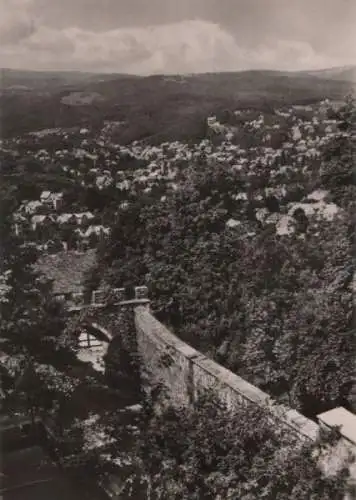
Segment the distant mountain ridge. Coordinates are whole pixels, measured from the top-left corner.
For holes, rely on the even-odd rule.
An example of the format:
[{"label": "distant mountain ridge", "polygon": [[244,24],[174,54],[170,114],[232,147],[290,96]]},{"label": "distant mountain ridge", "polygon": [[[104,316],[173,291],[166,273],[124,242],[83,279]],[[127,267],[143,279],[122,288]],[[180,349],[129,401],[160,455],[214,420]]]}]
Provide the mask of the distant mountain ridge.
[{"label": "distant mountain ridge", "polygon": [[328,68],[320,70],[311,71],[305,72],[311,76],[327,79],[355,82],[356,82],[356,65],[347,66]]},{"label": "distant mountain ridge", "polygon": [[52,90],[65,87],[69,85],[79,85],[91,82],[99,82],[103,80],[117,79],[121,77],[128,77],[128,75],[114,74],[105,74],[74,71],[43,71],[21,70],[6,68],[0,68],[0,91],[10,90],[14,87],[22,86],[27,88],[27,90]]},{"label": "distant mountain ridge", "polygon": [[347,66],[335,67],[314,70],[295,71],[267,70],[264,69],[222,72],[218,73],[214,72],[183,74],[158,74],[143,76],[121,73],[104,73],[73,71],[53,70],[48,71],[36,70],[24,70],[8,68],[0,68],[0,88],[3,89],[9,86],[18,85],[25,85],[25,82],[55,82],[65,84],[69,84],[104,81],[126,78],[144,79],[147,78],[159,78],[164,77],[167,79],[176,81],[204,76],[205,75],[239,75],[256,74],[288,76],[306,75],[326,79],[348,81],[356,82],[356,65],[351,65]]},{"label": "distant mountain ridge", "polygon": [[124,145],[135,140],[165,141],[170,140],[190,140],[204,135],[206,117],[225,110],[232,111],[237,109],[250,108],[261,110],[291,104],[307,104],[327,99],[340,101],[355,88],[356,80],[352,79],[354,67],[325,69],[315,72],[287,72],[264,70],[254,70],[237,72],[210,73],[187,75],[154,75],[143,77],[120,74],[104,74],[72,72],[33,72],[2,69],[0,81],[0,105],[2,112],[2,135],[7,138],[42,129],[76,127],[101,128],[105,121],[119,121],[128,124],[115,139]]}]

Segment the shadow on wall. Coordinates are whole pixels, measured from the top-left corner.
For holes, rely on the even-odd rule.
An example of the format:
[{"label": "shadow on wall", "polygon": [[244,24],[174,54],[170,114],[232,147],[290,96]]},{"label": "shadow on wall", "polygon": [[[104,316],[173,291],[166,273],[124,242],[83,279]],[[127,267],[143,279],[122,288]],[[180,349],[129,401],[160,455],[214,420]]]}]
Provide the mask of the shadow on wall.
[{"label": "shadow on wall", "polygon": [[120,399],[124,400],[126,405],[130,405],[138,403],[142,400],[142,393],[140,373],[136,361],[136,359],[128,349],[124,345],[120,336],[116,336],[111,341],[104,359],[105,363],[105,376],[108,383],[109,387],[116,389],[120,392]]}]

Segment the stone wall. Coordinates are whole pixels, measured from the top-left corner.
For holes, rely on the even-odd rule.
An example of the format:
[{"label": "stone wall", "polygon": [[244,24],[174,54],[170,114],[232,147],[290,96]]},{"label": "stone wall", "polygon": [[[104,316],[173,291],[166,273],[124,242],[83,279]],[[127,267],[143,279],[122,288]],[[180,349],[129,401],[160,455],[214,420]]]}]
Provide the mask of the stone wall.
[{"label": "stone wall", "polygon": [[242,405],[253,404],[269,409],[272,418],[279,421],[303,438],[315,440],[319,432],[319,425],[291,408],[276,404],[267,394],[188,345],[173,334],[150,313],[147,287],[132,287],[133,297],[127,300],[127,289],[101,290],[93,293],[92,303],[83,307],[86,311],[94,313],[89,322],[101,330],[104,328],[109,333],[108,337],[120,340],[119,344],[115,343],[134,355],[138,353],[137,366],[151,386],[162,385],[173,404],[186,405],[194,403],[200,391],[211,389],[232,409]]},{"label": "stone wall", "polygon": [[[125,289],[117,289],[93,294],[91,305],[73,308],[73,313],[82,316],[85,324],[85,316],[93,327],[106,334],[110,341],[111,351],[115,358],[111,364],[115,373],[119,371],[123,360],[115,355],[127,351],[133,356],[127,373],[137,373],[137,387],[149,390],[157,385],[162,386],[171,404],[182,406],[193,404],[202,390],[210,389],[232,409],[246,405],[256,405],[265,409],[270,417],[271,426],[281,425],[302,440],[314,440],[318,437],[320,428],[317,423],[308,419],[293,409],[276,404],[267,394],[196,350],[174,335],[151,314],[149,307],[148,291],[146,287],[132,287],[129,300]],[[350,484],[354,486],[356,479],[356,465],[350,465],[348,461],[349,452],[356,456],[356,436],[354,432],[356,416],[350,413],[346,414],[344,409],[336,409],[319,416],[320,425],[333,425],[340,426],[341,438],[336,446],[326,450],[319,466],[329,475],[346,466],[351,474]],[[356,498],[352,495],[345,495],[345,500]]]},{"label": "stone wall", "polygon": [[[163,386],[171,404],[179,406],[193,404],[202,390],[210,389],[232,409],[245,405],[256,405],[265,409],[270,416],[271,425],[282,425],[302,440],[316,440],[321,429],[317,423],[308,419],[293,409],[276,404],[267,394],[212,360],[182,341],[173,334],[152,315],[149,308],[148,291],[146,287],[134,287],[130,295],[134,296],[128,300],[125,289],[117,289],[108,295],[102,292],[93,294],[92,304],[73,309],[73,313],[82,315],[85,324],[85,315],[92,326],[107,334],[114,354],[124,350],[132,354],[134,358],[128,373],[137,372],[137,381],[140,388]],[[356,456],[356,436],[354,432],[356,416],[343,409],[336,409],[318,416],[322,426],[340,426],[341,438],[336,446],[326,451],[320,465],[328,474],[347,466],[351,474],[350,484],[354,485],[356,481],[356,464],[350,466],[347,458],[350,453]],[[119,373],[121,361],[113,364]],[[355,496],[345,495],[345,500],[350,500]]]},{"label": "stone wall", "polygon": [[194,402],[199,392],[210,388],[231,408],[243,405],[254,404],[259,406],[268,407],[273,421],[277,420],[303,439],[309,439],[313,440],[317,437],[319,430],[318,424],[306,418],[296,411],[273,403],[272,399],[265,393],[194,349],[179,339],[158,321],[152,315],[147,307],[136,307],[135,312],[135,320],[138,352],[152,385],[163,384],[173,404],[184,405]]},{"label": "stone wall", "polygon": [[[171,403],[178,406],[193,404],[201,390],[210,389],[232,409],[236,408],[242,405],[257,405],[266,409],[271,417],[271,425],[281,425],[299,438],[302,442],[306,440],[314,441],[318,437],[320,430],[319,425],[293,409],[276,404],[267,394],[186,344],[174,335],[151,314],[148,307],[137,306],[135,310],[135,322],[137,346],[140,359],[151,384],[162,384],[166,389],[167,394]],[[340,428],[341,437],[334,447],[325,449],[324,453],[320,460],[320,466],[326,475],[332,475],[347,466],[350,474],[349,484],[356,492],[356,462],[349,461],[350,457],[356,457],[356,436],[355,432],[356,416],[342,408],[338,408],[318,416],[319,424],[328,427],[336,426]],[[345,494],[344,500],[353,500],[355,493],[350,492]]]},{"label": "stone wall", "polygon": [[148,378],[151,385],[163,385],[166,389],[169,396],[175,402],[181,405],[187,405],[194,399],[191,358],[200,354],[189,346],[180,341],[176,338],[156,320],[152,316],[147,308],[138,307],[135,311],[136,335],[138,352],[145,374]]}]

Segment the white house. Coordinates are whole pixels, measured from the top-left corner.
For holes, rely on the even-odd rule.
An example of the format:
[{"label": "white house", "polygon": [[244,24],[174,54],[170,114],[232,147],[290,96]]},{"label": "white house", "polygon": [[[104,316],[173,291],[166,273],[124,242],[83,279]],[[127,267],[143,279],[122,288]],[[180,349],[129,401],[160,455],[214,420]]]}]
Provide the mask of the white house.
[{"label": "white house", "polygon": [[79,213],[73,214],[76,219],[76,220],[79,225],[82,225],[88,222],[93,219],[94,219],[94,215],[91,212],[87,211],[89,212]]},{"label": "white house", "polygon": [[24,207],[25,213],[31,215],[36,213],[41,206],[42,208],[42,203],[39,201],[29,201]]},{"label": "white house", "polygon": [[63,193],[53,193],[49,191],[43,191],[41,194],[40,199],[41,203],[46,205],[48,206],[52,205],[55,210],[57,210],[62,205],[63,197]]},{"label": "white house", "polygon": [[60,215],[57,218],[57,222],[58,224],[62,224],[75,223],[76,221],[74,214],[65,213]]},{"label": "white house", "polygon": [[53,222],[53,217],[46,215],[34,215],[31,219],[31,225],[33,230],[36,230],[37,227],[47,225]]},{"label": "white house", "polygon": [[51,192],[49,191],[43,191],[40,196],[40,199],[42,203],[51,203],[52,201],[51,196]]}]

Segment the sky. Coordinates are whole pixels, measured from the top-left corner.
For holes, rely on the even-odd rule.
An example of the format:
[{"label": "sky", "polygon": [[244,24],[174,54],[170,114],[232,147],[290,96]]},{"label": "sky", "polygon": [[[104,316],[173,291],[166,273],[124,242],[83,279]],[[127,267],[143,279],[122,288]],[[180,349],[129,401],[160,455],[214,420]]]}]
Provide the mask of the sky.
[{"label": "sky", "polygon": [[0,67],[45,70],[79,70],[97,72],[112,72],[142,74],[185,73],[255,69],[302,70],[356,64],[356,0],[0,0]]}]

